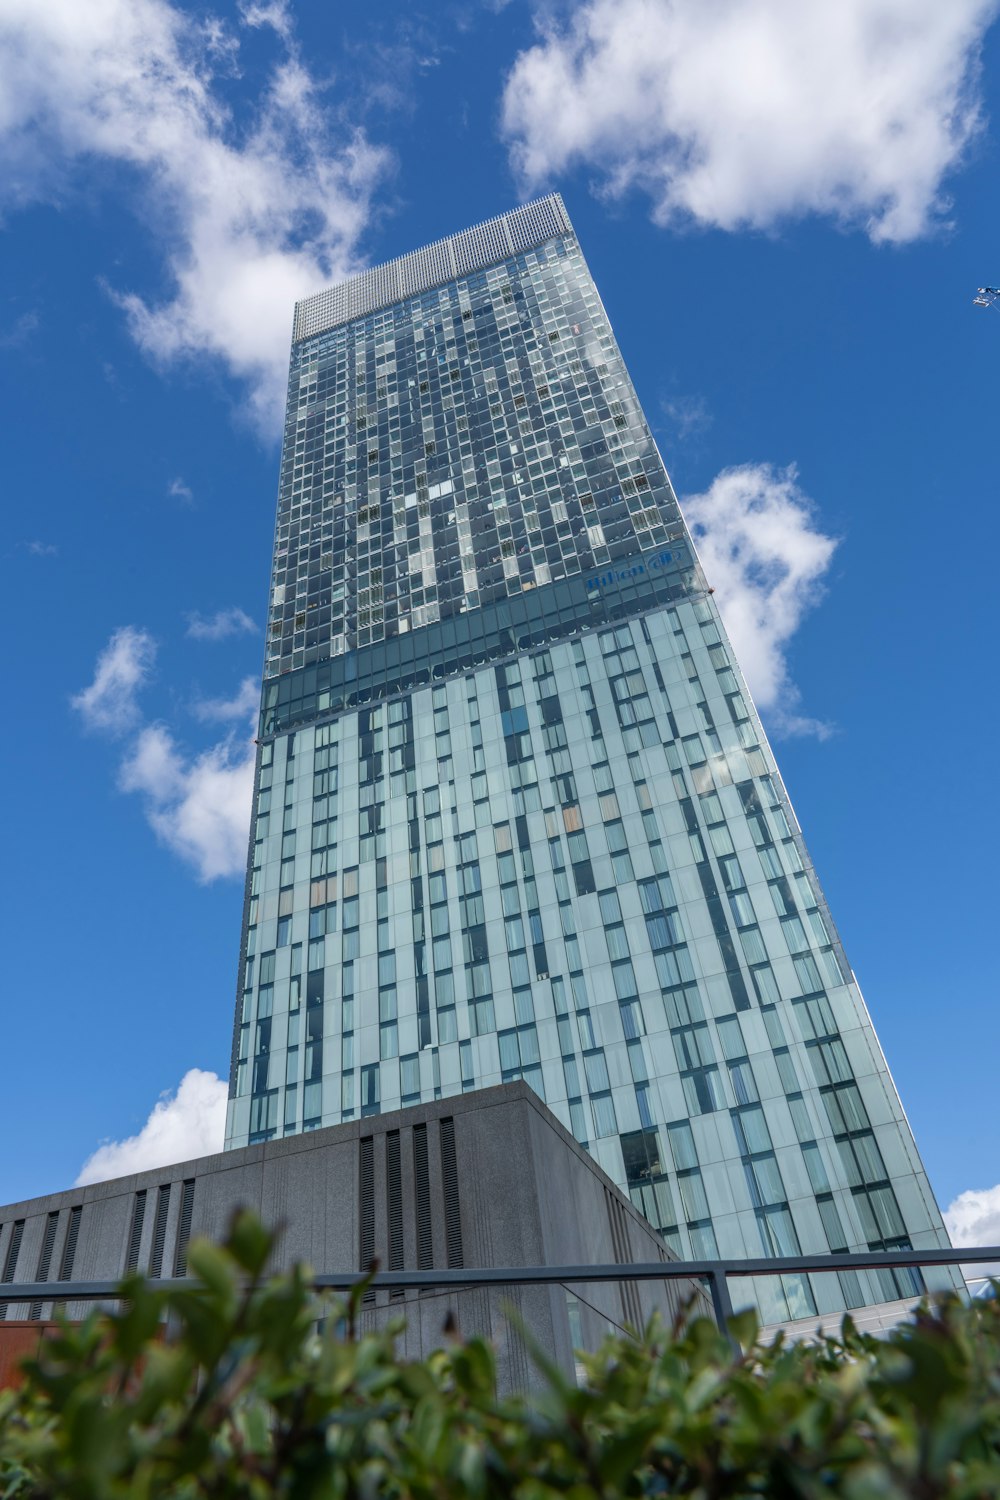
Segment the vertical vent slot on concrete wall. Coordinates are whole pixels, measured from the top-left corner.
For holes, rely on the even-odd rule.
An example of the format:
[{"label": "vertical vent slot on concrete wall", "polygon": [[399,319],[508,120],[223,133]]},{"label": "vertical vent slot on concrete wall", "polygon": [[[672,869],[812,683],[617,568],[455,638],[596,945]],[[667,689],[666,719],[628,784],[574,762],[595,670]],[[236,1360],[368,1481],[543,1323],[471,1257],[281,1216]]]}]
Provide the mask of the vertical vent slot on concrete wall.
[{"label": "vertical vent slot on concrete wall", "polygon": [[454,1126],[454,1118],[448,1117],[440,1120],[440,1141],[447,1255],[448,1268],[461,1268],[464,1264],[461,1228]]},{"label": "vertical vent slot on concrete wall", "polygon": [[134,1199],[131,1224],[127,1248],[125,1268],[126,1273],[133,1272],[137,1269],[139,1257],[147,1196],[147,1191],[143,1189],[136,1192]]},{"label": "vertical vent slot on concrete wall", "polygon": [[82,1214],[82,1206],[73,1206],[70,1211],[70,1218],[60,1263],[59,1281],[71,1281],[77,1245]]},{"label": "vertical vent slot on concrete wall", "polygon": [[[58,1224],[59,1210],[48,1213],[36,1276],[38,1282],[48,1281],[50,1273],[52,1253]],[[41,1319],[42,1301],[37,1301],[30,1304],[28,1319],[36,1322]]]},{"label": "vertical vent slot on concrete wall", "polygon": [[171,1190],[170,1184],[163,1184],[158,1189],[155,1221],[149,1268],[149,1276],[156,1279],[161,1276]]},{"label": "vertical vent slot on concrete wall", "polygon": [[[366,1272],[370,1269],[375,1257],[374,1149],[373,1137],[360,1139],[359,1146],[359,1269]],[[364,1294],[363,1302],[367,1304],[375,1302],[375,1293],[370,1290]]]},{"label": "vertical vent slot on concrete wall", "polygon": [[183,1182],[182,1200],[175,1256],[174,1271],[175,1276],[184,1277],[187,1271],[187,1251],[190,1238],[195,1190],[195,1179],[188,1179]]},{"label": "vertical vent slot on concrete wall", "polygon": [[[25,1220],[13,1221],[11,1235],[7,1248],[2,1275],[2,1283],[9,1284],[14,1280],[21,1243],[23,1235]],[[6,1318],[8,1305],[6,1302],[0,1302],[0,1319]]]},{"label": "vertical vent slot on concrete wall", "polygon": [[413,1143],[417,1252],[417,1269],[433,1269],[434,1264],[427,1134],[427,1124],[418,1124],[413,1127]]},{"label": "vertical vent slot on concrete wall", "polygon": [[612,1251],[616,1265],[621,1262],[620,1251],[617,1236],[617,1228],[612,1209],[611,1197],[606,1185],[603,1189],[612,1243]]},{"label": "vertical vent slot on concrete wall", "polygon": [[[633,1281],[624,1282],[626,1301],[630,1309],[629,1320],[632,1326],[637,1332],[641,1331],[643,1325],[642,1312],[637,1283]],[[616,1199],[616,1206],[619,1218],[623,1248],[623,1263],[631,1263],[632,1259],[629,1241],[629,1230],[627,1212],[623,1203]]]},{"label": "vertical vent slot on concrete wall", "polygon": [[[400,1131],[387,1132],[386,1141],[387,1260],[387,1271],[401,1271],[404,1267],[404,1243]],[[390,1291],[390,1298],[397,1299],[405,1296],[405,1289],[397,1288]]]},{"label": "vertical vent slot on concrete wall", "polygon": [[[623,1265],[631,1261],[626,1211],[621,1201],[606,1188],[604,1190],[614,1253],[616,1263]],[[622,1280],[618,1283],[623,1322],[639,1330],[642,1326],[642,1309],[635,1282]]]},{"label": "vertical vent slot on concrete wall", "polygon": [[[70,1209],[70,1217],[60,1262],[58,1281],[68,1281],[72,1279],[73,1268],[79,1235],[80,1224],[82,1215],[82,1206],[77,1205]],[[64,1313],[67,1305],[63,1302],[53,1304],[53,1312],[57,1308]]]}]

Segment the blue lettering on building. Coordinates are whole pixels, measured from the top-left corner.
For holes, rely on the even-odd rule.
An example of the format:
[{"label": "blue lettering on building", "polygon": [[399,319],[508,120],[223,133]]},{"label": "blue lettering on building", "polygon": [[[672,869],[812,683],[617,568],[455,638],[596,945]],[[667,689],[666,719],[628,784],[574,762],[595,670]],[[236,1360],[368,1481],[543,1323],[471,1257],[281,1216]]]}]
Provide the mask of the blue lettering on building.
[{"label": "blue lettering on building", "polygon": [[588,591],[598,590],[615,584],[627,579],[664,567],[672,561],[672,552],[664,551],[627,568],[608,571],[588,580],[586,586]]}]

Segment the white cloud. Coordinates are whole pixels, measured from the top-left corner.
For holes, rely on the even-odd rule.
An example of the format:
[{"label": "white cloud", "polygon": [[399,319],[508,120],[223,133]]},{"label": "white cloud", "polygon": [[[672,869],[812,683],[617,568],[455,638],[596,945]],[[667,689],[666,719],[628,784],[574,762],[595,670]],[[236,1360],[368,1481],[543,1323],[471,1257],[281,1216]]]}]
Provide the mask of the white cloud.
[{"label": "white cloud", "polygon": [[[1000,1183],[992,1188],[966,1191],[958,1195],[944,1211],[943,1217],[953,1245],[957,1248],[1000,1245]],[[994,1263],[977,1266],[970,1265],[963,1268],[968,1280],[983,1276],[1000,1277],[1000,1265]]]},{"label": "white cloud", "polygon": [[31,556],[46,557],[50,557],[58,555],[58,547],[54,544],[42,542],[41,540],[34,539],[25,543],[26,549]]},{"label": "white cloud", "polygon": [[255,716],[260,702],[260,681],[252,677],[245,677],[232,698],[208,699],[197,700],[192,706],[192,711],[196,717],[204,722],[219,721],[223,722],[243,720]]},{"label": "white cloud", "polygon": [[947,207],[941,185],[981,126],[979,54],[984,33],[996,13],[996,0],[819,0],[591,0],[568,11],[542,10],[539,43],[518,55],[504,90],[503,125],[517,170],[528,188],[580,163],[598,171],[611,195],[637,186],[652,198],[654,218],[662,224],[693,222],[724,229],[763,228],[812,212],[865,228],[873,241],[904,242],[926,234]]},{"label": "white cloud", "polygon": [[270,27],[280,36],[286,40],[290,38],[293,30],[293,23],[286,0],[243,0],[239,7],[240,14],[245,24],[255,29]]},{"label": "white cloud", "polygon": [[192,757],[179,748],[167,726],[156,724],[143,728],[120,765],[119,784],[123,791],[139,793],[144,798],[147,820],[162,842],[192,866],[202,882],[243,874],[246,864],[255,758],[253,743],[238,743],[229,738]]},{"label": "white cloud", "polygon": [[[117,630],[98,659],[93,682],[70,701],[87,727],[128,738],[119,770],[119,788],[142,795],[148,822],[162,842],[193,867],[202,882],[244,873],[255,759],[254,741],[230,735],[201,752],[190,753],[177,744],[170,730],[162,724],[145,724],[136,698],[149,677],[157,647],[151,635],[140,627],[128,626]],[[236,721],[249,719],[257,705],[259,685],[245,677],[233,698],[203,701],[194,705],[195,715],[204,720]],[[242,611],[230,611],[246,623],[233,628],[254,628]]]},{"label": "white cloud", "polygon": [[105,1142],[86,1160],[74,1184],[81,1186],[181,1162],[221,1151],[224,1143],[227,1094],[227,1084],[213,1072],[192,1068],[184,1075],[175,1093],[166,1092],[160,1097],[138,1134],[122,1140]]},{"label": "white cloud", "polygon": [[72,706],[80,713],[87,728],[119,735],[134,727],[140,717],[136,697],[148,678],[155,659],[156,645],[151,635],[141,628],[126,626],[114,632],[107,646],[98,658],[93,682],[70,700]]},{"label": "white cloud", "polygon": [[704,433],[711,426],[713,418],[707,403],[703,397],[696,395],[686,395],[682,394],[663,398],[660,404],[663,415],[672,426],[675,441],[680,443]]},{"label": "white cloud", "polygon": [[257,632],[257,626],[247,613],[238,607],[218,611],[211,618],[205,618],[194,612],[188,618],[187,635],[194,639],[214,642],[227,639],[235,635]]},{"label": "white cloud", "polygon": [[194,501],[193,490],[181,477],[175,477],[168,486],[167,493],[169,497],[179,499],[184,505],[192,505]]},{"label": "white cloud", "polygon": [[132,169],[143,192],[144,214],[162,252],[170,292],[159,301],[129,290],[114,292],[136,341],[154,361],[167,362],[192,356],[213,356],[248,387],[251,412],[271,433],[280,429],[293,302],[358,269],[357,245],[368,219],[371,195],[388,168],[388,154],[340,122],[294,47],[286,6],[279,3],[246,4],[243,24],[269,28],[277,56],[251,120],[237,119],[225,98],[225,85],[238,68],[239,33],[163,0],[0,0],[0,49],[6,56],[0,118],[0,202],[8,206],[67,197],[85,173],[92,182],[108,163]]},{"label": "white cloud", "polygon": [[746,465],[722,471],[703,494],[686,497],[681,506],[693,532],[704,569],[757,705],[778,732],[827,734],[828,726],[797,714],[799,694],[789,675],[786,650],[805,613],[822,598],[823,580],[838,542],[816,527],[813,504],[797,485],[794,466],[781,471],[767,465]]},{"label": "white cloud", "polygon": [[0,331],[0,349],[17,349],[26,344],[39,325],[38,315],[33,311],[29,311],[20,315],[9,329]]}]

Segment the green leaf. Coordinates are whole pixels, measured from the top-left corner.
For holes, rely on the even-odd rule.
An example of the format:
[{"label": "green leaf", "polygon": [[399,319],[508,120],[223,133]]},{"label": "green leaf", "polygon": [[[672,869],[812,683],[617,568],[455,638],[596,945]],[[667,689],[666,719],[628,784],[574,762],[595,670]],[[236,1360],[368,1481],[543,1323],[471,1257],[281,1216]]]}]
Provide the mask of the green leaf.
[{"label": "green leaf", "polygon": [[276,1237],[267,1231],[252,1211],[245,1209],[237,1211],[231,1221],[226,1246],[234,1261],[254,1279],[262,1275]]},{"label": "green leaf", "polygon": [[314,1323],[330,1306],[312,1295],[304,1267],[261,1282],[271,1239],[251,1219],[237,1225],[238,1250],[195,1242],[188,1251],[194,1285],[175,1294],[130,1277],[120,1310],[61,1327],[24,1366],[21,1387],[0,1394],[0,1500],[424,1500],[607,1500],[646,1495],[706,1500],[980,1500],[1000,1494],[1000,1304],[943,1299],[882,1339],[861,1335],[846,1318],[841,1334],[812,1343],[760,1345],[755,1319],[740,1315],[731,1327],[746,1349],[740,1360],[709,1319],[668,1332],[652,1323],[641,1339],[612,1339],[583,1358],[581,1387],[517,1324],[548,1384],[526,1395],[497,1397],[493,1349],[485,1339],[457,1339],[421,1360],[401,1361],[395,1350],[401,1322],[349,1339],[335,1314],[319,1338]]}]

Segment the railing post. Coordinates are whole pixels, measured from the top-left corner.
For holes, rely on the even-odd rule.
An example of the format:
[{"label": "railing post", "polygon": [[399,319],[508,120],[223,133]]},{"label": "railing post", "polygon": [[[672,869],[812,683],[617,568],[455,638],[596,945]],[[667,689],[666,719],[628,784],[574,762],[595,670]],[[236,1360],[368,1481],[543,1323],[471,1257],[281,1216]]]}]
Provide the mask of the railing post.
[{"label": "railing post", "polygon": [[727,1275],[723,1268],[717,1268],[707,1273],[706,1279],[708,1283],[717,1325],[719,1329],[726,1337],[735,1353],[742,1353],[741,1347],[729,1329],[728,1322],[735,1314],[728,1285]]}]

